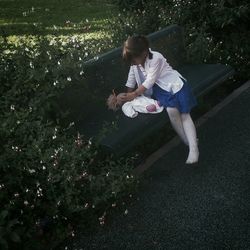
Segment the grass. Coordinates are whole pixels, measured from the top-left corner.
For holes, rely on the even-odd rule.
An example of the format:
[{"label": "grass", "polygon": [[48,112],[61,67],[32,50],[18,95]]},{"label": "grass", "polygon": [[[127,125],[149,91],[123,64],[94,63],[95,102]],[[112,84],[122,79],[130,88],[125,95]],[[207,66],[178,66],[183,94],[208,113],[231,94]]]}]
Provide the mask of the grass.
[{"label": "grass", "polygon": [[35,41],[38,36],[44,36],[52,39],[56,37],[67,42],[68,39],[74,36],[81,40],[98,39],[96,40],[109,39],[109,35],[111,31],[107,28],[108,21],[117,11],[116,7],[108,0],[41,0],[0,0],[0,7],[1,11],[0,18],[0,33],[3,40],[4,36],[8,41],[17,45],[21,42],[26,41],[29,45],[31,40]]}]

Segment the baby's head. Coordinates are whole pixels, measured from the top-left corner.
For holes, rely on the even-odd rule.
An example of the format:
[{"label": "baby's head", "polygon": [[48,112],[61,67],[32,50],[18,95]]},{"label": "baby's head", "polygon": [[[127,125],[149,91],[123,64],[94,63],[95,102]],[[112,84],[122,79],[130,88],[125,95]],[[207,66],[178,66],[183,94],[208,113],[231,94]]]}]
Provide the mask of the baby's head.
[{"label": "baby's head", "polygon": [[152,54],[149,49],[149,42],[147,38],[145,36],[141,35],[136,35],[132,36],[129,36],[127,40],[124,42],[123,49],[123,59],[132,65],[136,65],[143,64],[145,61],[147,56],[149,56],[150,60],[152,58]]},{"label": "baby's head", "polygon": [[121,93],[117,95],[115,93],[113,89],[113,93],[109,96],[107,100],[107,104],[108,108],[114,111],[117,111],[124,103],[121,98],[122,97],[127,94],[125,93]]}]

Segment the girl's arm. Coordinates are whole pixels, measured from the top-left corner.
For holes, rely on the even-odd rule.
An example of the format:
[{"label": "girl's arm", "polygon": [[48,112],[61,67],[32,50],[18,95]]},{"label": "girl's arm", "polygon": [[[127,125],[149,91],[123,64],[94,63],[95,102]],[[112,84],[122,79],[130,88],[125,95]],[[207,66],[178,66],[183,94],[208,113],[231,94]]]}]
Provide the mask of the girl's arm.
[{"label": "girl's arm", "polygon": [[159,77],[162,69],[163,62],[161,58],[157,58],[157,60],[153,61],[151,65],[150,66],[149,71],[147,75],[146,79],[142,84],[145,88],[146,89],[152,88],[156,81]]},{"label": "girl's arm", "polygon": [[124,97],[124,101],[130,101],[134,99],[138,96],[142,94],[146,91],[146,88],[142,85],[140,85],[134,92],[133,90],[135,89],[129,89],[132,91],[128,91],[127,95]]},{"label": "girl's arm", "polygon": [[152,88],[160,74],[160,73],[162,66],[162,61],[159,57],[158,59],[154,61],[150,67],[146,80],[134,91],[129,93],[124,97],[124,101],[131,101],[138,96],[144,93],[147,89]]},{"label": "girl's arm", "polygon": [[125,86],[128,87],[128,92],[129,92],[133,91],[136,85],[136,80],[133,68],[131,65],[130,68],[126,84]]},{"label": "girl's arm", "polygon": [[134,91],[136,89],[127,87],[127,93],[130,93]]},{"label": "girl's arm", "polygon": [[123,102],[132,101],[134,99],[138,96],[142,94],[146,91],[146,88],[142,85],[140,85],[136,90],[133,88],[127,88],[127,93],[123,93],[125,94],[120,96],[119,97],[122,103]]}]

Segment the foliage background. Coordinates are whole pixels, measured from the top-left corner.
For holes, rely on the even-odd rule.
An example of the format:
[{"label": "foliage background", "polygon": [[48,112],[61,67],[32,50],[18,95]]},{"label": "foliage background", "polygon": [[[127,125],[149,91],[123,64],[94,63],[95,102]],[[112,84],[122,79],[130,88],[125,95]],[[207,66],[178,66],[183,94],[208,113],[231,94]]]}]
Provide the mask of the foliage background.
[{"label": "foliage background", "polygon": [[118,0],[106,1],[69,1],[61,0],[59,6],[57,1],[9,1],[0,0],[1,11],[0,26],[1,30],[0,65],[0,142],[0,246],[5,249],[42,249],[52,242],[51,248],[67,236],[75,236],[75,227],[80,220],[85,229],[97,224],[103,225],[108,212],[123,202],[124,197],[131,197],[138,182],[131,174],[135,159],[131,157],[117,159],[103,154],[97,144],[77,133],[73,121],[64,124],[67,113],[61,113],[56,101],[66,87],[84,83],[84,61],[112,48],[120,46],[127,36],[136,33],[147,34],[174,23],[184,27],[187,52],[187,57],[190,62],[219,62],[231,65],[238,71],[234,83],[249,80],[249,41],[250,37],[249,24],[249,3],[245,0],[207,0],[188,1],[180,0],[150,0],[122,1]]},{"label": "foliage background", "polygon": [[120,44],[127,36],[136,33],[140,33],[147,34],[174,23],[178,24],[184,28],[187,51],[187,57],[190,62],[219,62],[232,65],[238,72],[238,77],[243,81],[249,78],[249,54],[250,47],[248,42],[250,37],[249,21],[250,15],[249,1],[245,0],[235,1],[237,0],[198,0],[194,1],[174,0],[156,0],[152,1],[142,0],[133,1],[127,0],[125,1],[113,0],[119,6],[120,14],[113,23],[114,37],[116,44]]},{"label": "foliage background", "polygon": [[19,249],[26,249],[43,248],[48,243],[57,243],[66,236],[74,235],[74,227],[80,218],[83,225],[86,229],[89,225],[104,224],[106,211],[109,207],[115,207],[120,198],[128,194],[136,182],[131,173],[133,163],[132,159],[114,159],[110,156],[102,154],[97,143],[77,133],[73,121],[66,124],[61,122],[69,114],[60,112],[56,100],[67,86],[81,82],[83,78],[82,73],[84,69],[80,59],[82,50],[72,49],[72,44],[65,47],[52,46],[49,41],[41,39],[38,45],[32,49],[20,45],[14,49],[8,44],[2,46],[0,59],[1,65],[0,79],[1,83],[0,114],[1,123],[0,128],[1,143],[0,148],[0,191],[1,208],[0,217],[0,243],[2,248]]}]

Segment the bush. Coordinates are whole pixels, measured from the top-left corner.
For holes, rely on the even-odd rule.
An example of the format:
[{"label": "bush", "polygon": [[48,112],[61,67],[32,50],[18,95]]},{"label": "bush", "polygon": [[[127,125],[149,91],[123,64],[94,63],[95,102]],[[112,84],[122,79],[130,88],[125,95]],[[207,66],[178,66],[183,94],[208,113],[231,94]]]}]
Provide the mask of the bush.
[{"label": "bush", "polygon": [[145,34],[145,35],[158,30],[161,28],[161,22],[162,24],[161,18],[167,10],[164,9],[162,4],[156,4],[153,0],[153,2],[149,1],[144,3],[140,9],[133,8],[129,11],[127,8],[123,8],[117,16],[109,20],[109,25],[111,30],[113,30],[112,36],[112,40],[116,46],[120,46],[124,40],[126,40],[129,35],[140,34]]},{"label": "bush", "polygon": [[249,47],[248,42],[250,38],[249,23],[250,10],[248,0],[242,0],[238,1],[234,0],[222,0],[218,1],[210,0],[189,1],[179,0],[164,0],[144,1],[136,1],[141,7],[132,11],[125,7],[110,25],[114,31],[113,40],[120,45],[128,36],[137,33],[148,34],[171,24],[178,24],[184,28],[187,51],[187,57],[190,62],[219,62],[232,65],[238,72],[237,76],[241,82],[249,78]]},{"label": "bush", "polygon": [[1,44],[0,52],[0,89],[1,93],[0,102],[0,136],[1,140],[0,149],[0,242],[1,248],[20,249],[44,249],[48,242],[56,243],[66,236],[74,234],[74,227],[80,219],[86,227],[97,222],[104,224],[106,211],[132,190],[137,182],[130,174],[133,166],[133,158],[118,160],[103,154],[97,144],[77,133],[73,122],[67,121],[68,113],[62,113],[57,104],[57,99],[67,87],[76,84],[84,84],[84,60],[97,54],[102,49],[121,45],[128,35],[136,33],[148,34],[170,24],[176,23],[184,27],[189,61],[196,62],[217,62],[228,63],[238,69],[238,75],[241,81],[249,78],[249,49],[248,42],[250,37],[249,28],[249,3],[245,0],[218,1],[208,0],[191,1],[173,0],[155,0],[153,1],[133,1],[134,5],[130,5],[132,1],[115,1],[120,5],[121,13],[110,22],[110,27],[113,31],[113,37],[114,45],[107,44],[111,41],[101,41],[100,45],[96,41],[80,43],[73,35],[70,43],[62,44],[58,41],[50,41],[40,38],[38,42],[31,47],[27,47],[24,43],[17,47],[6,43]]},{"label": "bush", "polygon": [[0,136],[1,140],[0,149],[0,200],[1,204],[0,213],[0,243],[1,249],[44,249],[48,243],[53,243],[51,247],[67,236],[74,235],[74,225],[81,220],[81,224],[86,227],[97,222],[104,224],[106,210],[132,190],[137,182],[131,174],[133,165],[132,159],[126,159],[114,160],[112,156],[104,155],[97,144],[77,133],[73,122],[61,123],[62,118],[67,117],[68,113],[62,113],[57,106],[57,98],[67,86],[79,83],[84,84],[84,71],[83,60],[92,52],[86,53],[86,44],[80,45],[75,41],[65,47],[52,45],[49,41],[41,38],[38,44],[31,48],[22,45],[17,47],[7,44],[2,44],[0,56],[0,89],[1,93],[0,102]]},{"label": "bush", "polygon": [[143,9],[145,5],[145,2],[148,2],[144,0],[113,0],[112,2],[117,5],[119,10],[121,11],[123,10],[130,11]]}]

